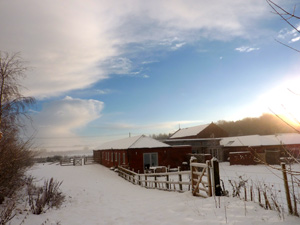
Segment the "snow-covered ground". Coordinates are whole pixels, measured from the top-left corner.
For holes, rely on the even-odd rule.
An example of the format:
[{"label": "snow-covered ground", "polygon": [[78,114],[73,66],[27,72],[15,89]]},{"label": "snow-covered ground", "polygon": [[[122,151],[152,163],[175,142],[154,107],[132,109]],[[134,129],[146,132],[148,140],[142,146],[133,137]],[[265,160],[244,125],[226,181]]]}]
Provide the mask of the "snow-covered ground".
[{"label": "snow-covered ground", "polygon": [[[257,203],[241,201],[237,198],[220,197],[220,208],[216,206],[216,201],[213,197],[205,199],[198,197],[193,197],[190,192],[181,193],[147,189],[130,183],[120,177],[114,172],[98,164],[82,166],[64,166],[44,164],[37,164],[28,172],[38,179],[41,185],[43,184],[43,179],[54,177],[57,181],[63,181],[61,189],[66,195],[66,200],[60,209],[52,209],[41,215],[34,215],[30,214],[26,219],[24,223],[29,225],[52,224],[71,225],[81,224],[90,225],[97,224],[126,224],[130,225],[177,224],[246,224],[300,224],[300,218],[285,215],[284,219],[279,217],[277,212],[263,209]],[[248,167],[236,166],[230,167],[225,163],[220,164],[221,176],[227,168],[226,176],[235,176],[239,173],[248,173],[252,171],[254,175],[266,173],[264,166],[246,166]],[[15,217],[10,224],[19,224],[24,219],[25,215],[24,213]]]}]

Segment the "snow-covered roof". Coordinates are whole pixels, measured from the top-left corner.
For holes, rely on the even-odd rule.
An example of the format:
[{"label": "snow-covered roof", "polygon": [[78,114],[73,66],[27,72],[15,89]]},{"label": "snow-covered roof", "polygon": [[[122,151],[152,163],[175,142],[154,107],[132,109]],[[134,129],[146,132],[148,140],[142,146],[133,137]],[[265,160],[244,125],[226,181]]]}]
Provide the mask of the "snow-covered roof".
[{"label": "snow-covered roof", "polygon": [[118,149],[123,149],[142,148],[153,148],[166,147],[170,147],[170,145],[166,144],[151,138],[144,135],[138,135],[140,136],[136,136],[122,139],[105,143],[99,146],[96,150]]},{"label": "snow-covered roof", "polygon": [[170,138],[177,138],[193,136],[198,134],[210,125],[211,124],[206,124],[202,125],[196,126],[180,129],[171,136]]},{"label": "snow-covered roof", "polygon": [[250,146],[266,146],[279,145],[283,144],[285,145],[300,144],[300,134],[294,133],[284,133],[286,134],[266,135],[256,135],[242,136],[232,137],[222,138],[220,144],[226,147],[231,147]]}]

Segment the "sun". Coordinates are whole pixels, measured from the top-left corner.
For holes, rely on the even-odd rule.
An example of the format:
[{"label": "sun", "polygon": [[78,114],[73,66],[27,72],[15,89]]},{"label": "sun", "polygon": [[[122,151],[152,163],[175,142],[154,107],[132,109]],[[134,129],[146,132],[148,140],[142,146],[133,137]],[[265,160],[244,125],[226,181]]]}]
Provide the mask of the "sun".
[{"label": "sun", "polygon": [[300,118],[300,79],[294,79],[282,83],[282,84],[268,92],[260,96],[259,104],[261,108],[264,108],[264,112],[274,114],[278,116],[288,123],[293,126],[299,126]]}]

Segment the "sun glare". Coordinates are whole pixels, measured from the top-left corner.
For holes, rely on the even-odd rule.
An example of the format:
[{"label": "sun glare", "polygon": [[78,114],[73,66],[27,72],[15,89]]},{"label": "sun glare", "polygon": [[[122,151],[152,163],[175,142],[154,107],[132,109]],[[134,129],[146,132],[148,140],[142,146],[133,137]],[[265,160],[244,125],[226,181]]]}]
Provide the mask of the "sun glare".
[{"label": "sun glare", "polygon": [[258,106],[263,110],[262,112],[274,114],[279,116],[287,122],[293,125],[299,126],[300,116],[300,79],[295,79],[284,82],[284,83],[263,95],[259,97]]}]

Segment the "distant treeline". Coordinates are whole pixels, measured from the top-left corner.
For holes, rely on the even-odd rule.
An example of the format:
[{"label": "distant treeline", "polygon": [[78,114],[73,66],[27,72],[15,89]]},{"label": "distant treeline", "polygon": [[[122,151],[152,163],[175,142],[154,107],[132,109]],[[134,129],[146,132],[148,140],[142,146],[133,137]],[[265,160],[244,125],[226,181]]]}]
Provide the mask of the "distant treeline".
[{"label": "distant treeline", "polygon": [[[217,122],[218,127],[219,126],[227,132],[229,136],[233,136],[252,135],[256,134],[261,135],[267,135],[279,133],[288,133],[297,132],[276,116],[271,114],[263,114],[263,115],[257,118],[245,118],[241,120],[235,121],[226,121],[222,120]],[[299,131],[299,126],[298,129]]]},{"label": "distant treeline", "polygon": [[[264,114],[257,118],[245,118],[241,120],[235,121],[229,121],[221,120],[215,123],[227,132],[229,136],[234,136],[253,135],[257,134],[258,135],[267,135],[279,133],[292,133],[296,131],[276,116],[272,114]],[[157,135],[153,134],[149,136],[153,138],[162,141],[170,137],[172,134],[161,133]],[[300,131],[300,127],[293,126]]]}]

